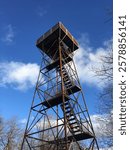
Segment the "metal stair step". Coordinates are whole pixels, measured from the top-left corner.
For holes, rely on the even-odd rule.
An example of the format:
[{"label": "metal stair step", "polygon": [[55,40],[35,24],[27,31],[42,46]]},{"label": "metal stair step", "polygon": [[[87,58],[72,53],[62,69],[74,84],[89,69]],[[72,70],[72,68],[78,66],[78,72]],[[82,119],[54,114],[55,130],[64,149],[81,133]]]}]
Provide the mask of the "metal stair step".
[{"label": "metal stair step", "polygon": [[67,110],[70,109],[70,106],[66,105],[68,106],[65,105],[65,109]]},{"label": "metal stair step", "polygon": [[71,82],[69,78],[67,77],[63,77],[63,81],[65,82],[69,82],[70,81]]},{"label": "metal stair step", "polygon": [[65,112],[67,114],[72,112],[73,111],[69,110]]},{"label": "metal stair step", "polygon": [[70,79],[66,79],[68,80],[64,80],[65,83],[71,83]]},{"label": "metal stair step", "polygon": [[66,79],[67,78],[68,80],[68,75],[66,75],[68,74],[64,75],[64,79]]},{"label": "metal stair step", "polygon": [[69,82],[65,82],[63,83],[67,86],[72,86],[72,85],[71,81],[67,81]]},{"label": "metal stair step", "polygon": [[69,118],[68,121],[71,121],[75,120],[75,116],[74,118]]},{"label": "metal stair step", "polygon": [[[70,126],[71,129],[76,129],[78,128],[79,130],[79,126],[78,125],[76,126]],[[74,131],[75,131],[76,130],[74,130]]]},{"label": "metal stair step", "polygon": [[72,84],[66,84],[66,88],[68,88],[72,87]]},{"label": "metal stair step", "polygon": [[72,131],[73,133],[80,132],[81,132],[79,129],[78,130],[74,130]]},{"label": "metal stair step", "polygon": [[66,73],[63,78],[67,78],[68,80],[68,75]]},{"label": "metal stair step", "polygon": [[[65,101],[64,105],[65,103],[65,107],[66,106],[70,105],[69,104],[68,101]],[[61,105],[62,109],[63,107],[63,102]],[[71,106],[69,106],[69,107],[70,107]]]},{"label": "metal stair step", "polygon": [[74,122],[69,123],[69,125],[73,125],[78,123],[76,121]]},{"label": "metal stair step", "polygon": [[70,114],[65,116],[68,117],[68,118],[72,116],[74,116],[74,114]]},{"label": "metal stair step", "polygon": [[67,75],[66,70],[64,69],[62,69],[62,73]]}]

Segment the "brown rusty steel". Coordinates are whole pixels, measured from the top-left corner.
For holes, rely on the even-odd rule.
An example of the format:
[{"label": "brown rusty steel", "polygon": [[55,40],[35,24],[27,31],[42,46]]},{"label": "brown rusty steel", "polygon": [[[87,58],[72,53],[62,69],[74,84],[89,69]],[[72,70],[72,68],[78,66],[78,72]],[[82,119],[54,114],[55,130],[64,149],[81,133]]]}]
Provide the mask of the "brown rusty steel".
[{"label": "brown rusty steel", "polygon": [[74,53],[78,48],[78,43],[70,33],[61,22],[59,22],[37,40],[36,45],[39,48],[42,55],[42,60],[34,94],[24,135],[23,141],[21,146],[21,150],[47,150],[45,149],[54,150],[81,150],[85,149],[90,150],[99,150],[98,144],[96,138],[90,116],[87,107],[86,103],[79,80],[75,65],[73,59]]}]

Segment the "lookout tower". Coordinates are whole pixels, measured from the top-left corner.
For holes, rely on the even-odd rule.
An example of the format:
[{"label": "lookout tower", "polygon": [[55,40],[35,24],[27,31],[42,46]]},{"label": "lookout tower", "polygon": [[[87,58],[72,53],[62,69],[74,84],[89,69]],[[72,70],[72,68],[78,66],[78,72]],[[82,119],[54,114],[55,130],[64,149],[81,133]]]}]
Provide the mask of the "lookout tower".
[{"label": "lookout tower", "polygon": [[78,44],[74,37],[70,33],[61,22],[59,22],[37,40],[36,45],[39,49],[42,55],[42,60],[34,94],[27,123],[21,150],[75,150],[99,150],[98,146],[91,121],[81,87],[73,59],[74,53],[78,48]]}]

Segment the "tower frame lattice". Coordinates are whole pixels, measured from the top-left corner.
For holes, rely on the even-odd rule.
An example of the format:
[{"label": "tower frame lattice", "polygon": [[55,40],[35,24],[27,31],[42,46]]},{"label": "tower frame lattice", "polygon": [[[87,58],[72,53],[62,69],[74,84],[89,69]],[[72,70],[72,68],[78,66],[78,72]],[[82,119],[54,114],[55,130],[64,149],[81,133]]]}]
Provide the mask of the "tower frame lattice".
[{"label": "tower frame lattice", "polygon": [[90,117],[88,111],[86,103],[81,87],[73,59],[74,53],[78,48],[78,43],[70,33],[64,26],[61,22],[59,22],[42,36],[37,40],[36,45],[40,50],[42,55],[42,60],[34,94],[31,106],[27,123],[23,140],[21,150],[44,150],[48,149],[53,150],[82,150],[84,149],[89,150],[99,150],[98,144],[95,135]]}]

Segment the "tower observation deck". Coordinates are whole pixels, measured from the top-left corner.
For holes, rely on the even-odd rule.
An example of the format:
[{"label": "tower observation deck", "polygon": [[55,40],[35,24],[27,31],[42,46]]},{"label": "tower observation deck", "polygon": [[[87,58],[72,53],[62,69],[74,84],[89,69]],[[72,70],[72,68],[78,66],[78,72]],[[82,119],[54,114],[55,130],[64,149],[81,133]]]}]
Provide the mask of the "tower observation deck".
[{"label": "tower observation deck", "polygon": [[46,149],[55,150],[85,150],[83,149],[92,150],[99,150],[92,124],[88,111],[86,103],[79,80],[75,65],[73,59],[74,54],[78,47],[78,43],[75,39],[65,27],[61,22],[59,22],[43,35],[36,41],[36,45],[39,49],[42,55],[42,60],[34,94],[27,123],[24,136],[23,142],[20,150],[48,150]]}]

